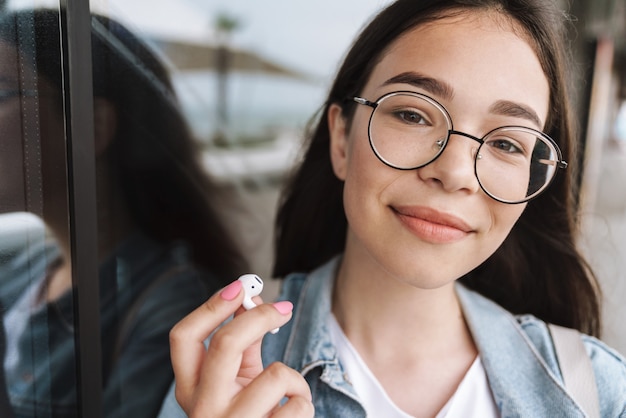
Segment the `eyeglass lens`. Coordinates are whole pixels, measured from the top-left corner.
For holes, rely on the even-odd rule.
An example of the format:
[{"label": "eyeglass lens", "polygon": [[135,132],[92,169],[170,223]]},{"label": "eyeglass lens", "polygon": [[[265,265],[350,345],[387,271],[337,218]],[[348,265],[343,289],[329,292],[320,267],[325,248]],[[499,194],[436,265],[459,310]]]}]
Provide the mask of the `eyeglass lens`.
[{"label": "eyeglass lens", "polygon": [[[372,148],[378,157],[386,164],[399,169],[414,169],[424,166],[436,159],[443,150],[448,140],[452,124],[446,111],[437,103],[427,97],[408,93],[394,93],[380,99],[370,119],[369,135]],[[522,202],[539,193],[548,185],[557,170],[558,154],[552,143],[539,132],[529,128],[517,127],[502,127],[491,132],[485,137],[476,154],[475,168],[478,181],[485,192],[497,200],[511,203]]]}]

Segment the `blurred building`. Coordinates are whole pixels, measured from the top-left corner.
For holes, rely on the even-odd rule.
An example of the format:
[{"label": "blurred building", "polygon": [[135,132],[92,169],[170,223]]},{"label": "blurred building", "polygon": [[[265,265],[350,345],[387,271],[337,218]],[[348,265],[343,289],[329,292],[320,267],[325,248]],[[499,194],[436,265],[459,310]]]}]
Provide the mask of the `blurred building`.
[{"label": "blurred building", "polygon": [[572,34],[573,50],[578,62],[578,108],[581,142],[585,152],[582,163],[580,199],[583,232],[581,243],[593,268],[598,276],[604,295],[604,340],[626,354],[626,329],[622,320],[626,315],[626,225],[626,138],[623,133],[626,118],[626,0],[574,0],[571,5],[571,13],[576,16],[575,29]]}]

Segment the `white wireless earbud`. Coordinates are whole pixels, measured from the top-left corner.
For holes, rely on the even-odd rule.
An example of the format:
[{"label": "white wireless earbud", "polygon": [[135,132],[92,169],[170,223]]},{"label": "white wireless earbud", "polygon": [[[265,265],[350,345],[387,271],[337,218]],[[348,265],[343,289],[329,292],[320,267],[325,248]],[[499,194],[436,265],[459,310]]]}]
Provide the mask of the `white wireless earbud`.
[{"label": "white wireless earbud", "polygon": [[238,280],[242,282],[245,294],[243,302],[243,306],[247,311],[257,306],[252,299],[252,297],[260,295],[263,289],[263,283],[262,279],[258,276],[254,274],[246,274],[239,277]]},{"label": "white wireless earbud", "polygon": [[[263,283],[262,279],[258,276],[254,274],[244,274],[237,279],[242,282],[244,291],[244,299],[242,305],[247,311],[257,306],[255,302],[252,299],[253,296],[259,296],[263,289]],[[278,332],[279,328],[276,328],[270,331],[273,335]]]}]

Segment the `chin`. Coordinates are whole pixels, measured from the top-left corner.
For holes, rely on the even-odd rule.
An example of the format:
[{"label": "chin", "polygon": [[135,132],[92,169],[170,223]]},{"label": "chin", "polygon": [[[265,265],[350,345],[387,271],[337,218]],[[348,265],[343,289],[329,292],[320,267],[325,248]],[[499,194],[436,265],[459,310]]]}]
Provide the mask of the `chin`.
[{"label": "chin", "polygon": [[453,269],[449,268],[452,264],[448,262],[432,263],[433,257],[428,260],[420,260],[415,256],[410,264],[400,260],[396,263],[378,263],[388,275],[400,283],[407,284],[417,289],[429,290],[433,290],[448,286],[467,273],[466,269]]}]

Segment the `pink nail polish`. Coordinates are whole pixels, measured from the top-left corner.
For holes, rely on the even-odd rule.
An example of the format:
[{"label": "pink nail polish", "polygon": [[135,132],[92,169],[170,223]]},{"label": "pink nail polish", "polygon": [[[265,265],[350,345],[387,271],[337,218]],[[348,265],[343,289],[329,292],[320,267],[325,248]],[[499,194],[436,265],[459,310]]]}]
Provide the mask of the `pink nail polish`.
[{"label": "pink nail polish", "polygon": [[236,298],[236,297],[240,292],[242,288],[242,282],[238,280],[235,280],[235,281],[231,283],[223,289],[220,295],[222,299],[227,300],[225,301],[230,301]]},{"label": "pink nail polish", "polygon": [[293,310],[293,305],[291,302],[287,301],[281,301],[273,304],[274,307],[280,314],[285,315],[289,313]]}]

